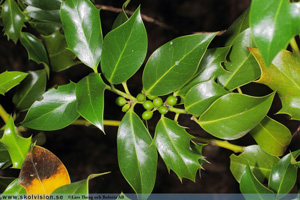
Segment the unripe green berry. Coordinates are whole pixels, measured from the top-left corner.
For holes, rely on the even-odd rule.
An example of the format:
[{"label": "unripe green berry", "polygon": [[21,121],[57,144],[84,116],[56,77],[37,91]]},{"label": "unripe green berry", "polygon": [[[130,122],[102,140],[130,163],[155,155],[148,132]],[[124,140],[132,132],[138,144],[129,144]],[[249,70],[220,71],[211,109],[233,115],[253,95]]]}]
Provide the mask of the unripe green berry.
[{"label": "unripe green berry", "polygon": [[146,98],[144,94],[140,93],[139,93],[136,98],[138,102],[142,102],[145,101]]},{"label": "unripe green berry", "polygon": [[153,101],[153,105],[156,107],[160,107],[163,103],[163,101],[160,97],[156,97]]},{"label": "unripe green berry", "polygon": [[153,100],[157,97],[156,96],[150,95],[146,96],[149,98],[147,99]]},{"label": "unripe green berry", "polygon": [[160,106],[158,110],[159,112],[159,113],[163,114],[163,115],[167,113],[168,112],[168,108],[165,106],[161,106],[161,108]]},{"label": "unripe green berry", "polygon": [[148,100],[143,103],[143,107],[147,110],[151,110],[154,106],[152,101]]},{"label": "unripe green berry", "polygon": [[116,98],[116,101],[115,101],[118,106],[122,106],[126,104],[127,100],[126,102],[126,99],[123,97],[120,96]]},{"label": "unripe green berry", "polygon": [[169,96],[166,101],[166,102],[169,106],[173,106],[176,105],[177,101],[177,98],[174,96]]},{"label": "unripe green berry", "polygon": [[122,112],[127,112],[129,110],[130,106],[129,104],[125,104],[122,108]]},{"label": "unripe green berry", "polygon": [[30,17],[26,16],[25,15],[24,21],[27,22],[30,20]]},{"label": "unripe green berry", "polygon": [[152,118],[153,114],[153,112],[148,110],[144,112],[143,111],[142,118],[142,119],[146,120],[150,120]]}]

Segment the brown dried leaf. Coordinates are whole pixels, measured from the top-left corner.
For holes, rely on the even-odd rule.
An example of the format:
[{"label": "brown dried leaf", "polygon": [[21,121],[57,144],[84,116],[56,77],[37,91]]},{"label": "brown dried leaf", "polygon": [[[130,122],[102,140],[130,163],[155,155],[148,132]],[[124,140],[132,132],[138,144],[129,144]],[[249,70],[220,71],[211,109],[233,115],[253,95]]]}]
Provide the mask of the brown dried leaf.
[{"label": "brown dried leaf", "polygon": [[67,170],[63,164],[53,153],[46,149],[35,145],[27,154],[20,172],[18,184],[19,184],[25,188],[27,194],[50,194],[56,189],[62,186],[70,183],[70,178]]}]

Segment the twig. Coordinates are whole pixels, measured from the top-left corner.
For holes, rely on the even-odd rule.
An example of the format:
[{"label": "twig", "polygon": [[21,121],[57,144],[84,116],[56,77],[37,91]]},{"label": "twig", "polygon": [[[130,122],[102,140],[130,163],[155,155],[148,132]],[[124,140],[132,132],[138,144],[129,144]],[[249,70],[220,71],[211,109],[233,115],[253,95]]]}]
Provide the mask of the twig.
[{"label": "twig", "polygon": [[[173,31],[177,32],[174,28],[166,24],[152,18],[144,14],[141,14],[142,19],[147,22],[155,24],[165,29],[169,30],[173,30]],[[98,8],[101,8],[103,10],[119,13],[123,11],[122,10],[121,8],[118,8],[110,6],[96,4],[94,5]],[[125,10],[125,13],[131,15],[135,12],[131,11]]]},{"label": "twig", "polygon": [[197,142],[205,143],[210,145],[217,146],[228,149],[236,153],[239,153],[244,151],[244,147],[229,143],[228,141],[224,141],[215,139],[208,139],[200,137],[196,137],[193,139],[196,143]]}]

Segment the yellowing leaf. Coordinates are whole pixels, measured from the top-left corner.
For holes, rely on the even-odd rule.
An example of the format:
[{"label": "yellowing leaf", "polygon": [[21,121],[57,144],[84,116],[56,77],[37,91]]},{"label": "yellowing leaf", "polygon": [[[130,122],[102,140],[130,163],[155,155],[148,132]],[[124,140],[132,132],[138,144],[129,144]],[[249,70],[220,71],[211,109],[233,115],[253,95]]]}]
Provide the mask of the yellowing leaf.
[{"label": "yellowing leaf", "polygon": [[277,91],[282,103],[282,109],[278,112],[288,114],[294,119],[300,120],[300,85],[299,81],[300,77],[300,57],[294,53],[284,50],[280,51],[278,55],[274,59],[269,67],[265,63],[261,54],[258,49],[250,48],[249,49],[256,59],[260,66],[261,70],[261,78],[256,82],[264,84],[268,86],[273,90]]},{"label": "yellowing leaf", "polygon": [[32,150],[27,154],[20,172],[18,184],[19,184],[25,188],[27,194],[50,194],[56,189],[62,186],[70,183],[70,178],[67,170],[61,161],[52,153],[48,150],[44,148],[37,146],[33,146]]}]

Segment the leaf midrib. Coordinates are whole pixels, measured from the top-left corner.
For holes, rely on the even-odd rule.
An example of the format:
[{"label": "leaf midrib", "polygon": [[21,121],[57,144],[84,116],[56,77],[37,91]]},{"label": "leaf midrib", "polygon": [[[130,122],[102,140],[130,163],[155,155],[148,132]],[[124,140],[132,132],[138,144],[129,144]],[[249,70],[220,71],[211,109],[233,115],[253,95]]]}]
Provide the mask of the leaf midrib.
[{"label": "leaf midrib", "polygon": [[[207,124],[216,122],[225,120],[231,118],[242,115],[240,113],[242,112],[240,112],[236,113],[236,114],[221,118],[220,118],[213,120],[205,121],[201,121],[201,116],[200,119],[200,124]],[[269,97],[267,98],[255,106],[241,113],[244,114],[248,112],[251,111],[262,104],[263,103],[268,100]],[[205,114],[207,112],[206,110]]]},{"label": "leaf midrib", "polygon": [[192,174],[192,173],[184,161],[182,157],[180,152],[178,150],[176,146],[168,133],[168,131],[167,131],[168,129],[166,124],[164,120],[162,118],[162,123],[166,133],[168,134],[165,135],[167,135],[172,144],[172,145],[176,151],[180,158],[184,164],[183,167],[184,165],[191,176]]},{"label": "leaf midrib", "polygon": [[[149,89],[147,89],[147,93],[151,93],[150,92],[164,77],[172,70],[173,70],[174,67],[177,66],[175,62],[160,78],[155,81]],[[177,61],[177,62],[181,63],[180,62],[189,55],[198,47],[205,42],[207,41],[205,40],[203,41],[202,41],[197,45],[193,48],[186,54],[181,58]],[[172,56],[174,56],[173,53]]]}]

